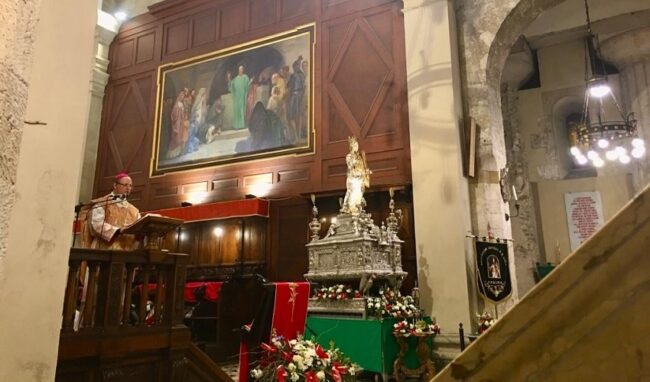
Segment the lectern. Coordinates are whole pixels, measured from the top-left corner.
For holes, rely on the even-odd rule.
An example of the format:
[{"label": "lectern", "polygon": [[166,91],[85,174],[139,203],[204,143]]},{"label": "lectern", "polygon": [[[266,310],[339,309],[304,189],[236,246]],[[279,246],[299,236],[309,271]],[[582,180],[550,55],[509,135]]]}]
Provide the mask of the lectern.
[{"label": "lectern", "polygon": [[152,214],[148,214],[134,222],[134,223],[121,229],[121,233],[135,235],[138,237],[144,237],[144,242],[142,248],[146,250],[160,251],[161,247],[162,241],[166,234],[181,225],[184,221],[180,219],[170,218]]}]

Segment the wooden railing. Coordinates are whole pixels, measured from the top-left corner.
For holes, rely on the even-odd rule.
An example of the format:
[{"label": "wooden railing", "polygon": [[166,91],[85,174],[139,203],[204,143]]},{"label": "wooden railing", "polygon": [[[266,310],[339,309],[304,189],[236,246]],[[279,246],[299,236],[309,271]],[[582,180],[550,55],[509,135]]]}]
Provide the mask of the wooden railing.
[{"label": "wooden railing", "polygon": [[[183,323],[183,292],[188,256],[180,254],[169,254],[158,252],[134,251],[110,251],[73,248],[70,253],[68,278],[65,296],[62,333],[72,333],[76,331],[98,331],[106,328],[145,327],[158,326],[169,327]],[[152,291],[153,313],[151,318],[145,322],[147,306]],[[78,321],[78,328],[75,328],[75,315],[82,317]]]},{"label": "wooden railing", "polygon": [[188,362],[187,354],[190,344],[191,336],[188,328],[183,324],[184,304],[183,294],[188,256],[158,251],[113,251],[72,248],[70,254],[57,368],[57,381],[125,380],[130,375],[151,375],[152,381],[184,381]]}]

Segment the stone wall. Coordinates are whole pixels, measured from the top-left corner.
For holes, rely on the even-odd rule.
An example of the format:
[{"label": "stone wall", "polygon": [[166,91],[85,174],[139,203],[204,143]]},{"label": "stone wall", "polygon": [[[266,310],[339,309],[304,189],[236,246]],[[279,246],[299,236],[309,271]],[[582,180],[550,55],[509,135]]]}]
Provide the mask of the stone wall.
[{"label": "stone wall", "polygon": [[34,37],[33,32],[37,22],[40,0],[0,0],[0,286],[3,278],[3,263],[7,247],[8,226],[15,197],[15,187],[20,145],[24,124],[23,120],[27,105],[28,80],[32,57],[32,49]]},{"label": "stone wall", "polygon": [[[0,259],[0,298],[4,311],[0,319],[0,381],[42,382],[54,381],[61,320],[65,280],[67,276],[69,249],[72,242],[71,223],[78,192],[83,143],[90,99],[93,36],[97,13],[97,3],[93,1],[63,0],[26,1],[20,0],[14,2],[0,1],[0,39],[4,44],[0,50],[2,63],[0,86],[7,86],[0,91],[0,122],[2,145],[2,194],[1,228],[3,253]],[[42,122],[23,126],[23,120]]]}]

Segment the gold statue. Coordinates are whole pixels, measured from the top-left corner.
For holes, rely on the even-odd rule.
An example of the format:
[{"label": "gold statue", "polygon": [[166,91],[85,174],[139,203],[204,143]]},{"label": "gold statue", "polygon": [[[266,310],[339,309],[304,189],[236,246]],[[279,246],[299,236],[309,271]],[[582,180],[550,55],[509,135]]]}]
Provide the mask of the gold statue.
[{"label": "gold statue", "polygon": [[346,188],[347,188],[344,200],[341,209],[341,213],[355,214],[356,215],[360,213],[365,202],[363,195],[366,188],[369,187],[369,180],[371,172],[367,167],[365,157],[365,153],[359,151],[359,145],[355,137],[348,137],[350,151],[346,156],[347,171]]}]

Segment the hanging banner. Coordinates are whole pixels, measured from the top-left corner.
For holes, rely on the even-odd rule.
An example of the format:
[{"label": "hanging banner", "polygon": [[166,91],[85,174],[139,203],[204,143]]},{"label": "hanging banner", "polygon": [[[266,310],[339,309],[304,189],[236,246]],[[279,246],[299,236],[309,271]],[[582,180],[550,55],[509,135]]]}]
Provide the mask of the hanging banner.
[{"label": "hanging banner", "polygon": [[574,192],[565,194],[565,203],[570,242],[572,252],[583,242],[587,240],[590,236],[602,226],[604,222],[601,197],[599,192],[595,191],[593,192]]},{"label": "hanging banner", "polygon": [[481,241],[475,241],[476,253],[477,280],[479,292],[492,302],[497,303],[502,301],[509,297],[512,291],[512,285],[509,268],[508,253],[508,247],[507,243],[497,243]]}]

